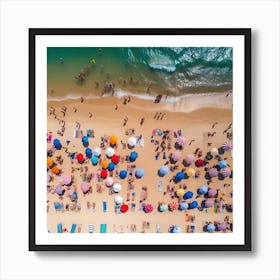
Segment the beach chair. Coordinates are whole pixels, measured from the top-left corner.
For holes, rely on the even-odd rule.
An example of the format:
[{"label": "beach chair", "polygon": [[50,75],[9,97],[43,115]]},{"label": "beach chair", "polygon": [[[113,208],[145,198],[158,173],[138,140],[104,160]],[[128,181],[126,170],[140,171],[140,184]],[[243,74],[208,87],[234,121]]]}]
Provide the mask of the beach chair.
[{"label": "beach chair", "polygon": [[106,233],[107,231],[107,224],[100,224],[100,233]]},{"label": "beach chair", "polygon": [[76,229],[77,224],[76,226],[76,224],[72,224],[71,228],[70,233],[75,233]]},{"label": "beach chair", "polygon": [[107,212],[107,202],[105,201],[103,201],[103,212]]},{"label": "beach chair", "polygon": [[62,233],[62,225],[60,222],[57,226],[57,233]]},{"label": "beach chair", "polygon": [[162,181],[158,181],[158,192],[162,192],[162,185],[163,185]]},{"label": "beach chair", "polygon": [[94,225],[93,224],[89,224],[89,233],[93,233],[94,231]]},{"label": "beach chair", "polygon": [[161,229],[161,228],[160,224],[157,224],[156,227],[156,233],[160,233]]}]

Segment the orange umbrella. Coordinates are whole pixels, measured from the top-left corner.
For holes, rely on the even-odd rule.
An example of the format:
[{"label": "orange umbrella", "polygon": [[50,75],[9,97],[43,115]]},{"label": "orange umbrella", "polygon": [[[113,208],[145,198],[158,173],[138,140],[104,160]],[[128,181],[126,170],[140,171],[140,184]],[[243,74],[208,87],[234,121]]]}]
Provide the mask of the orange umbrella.
[{"label": "orange umbrella", "polygon": [[49,156],[47,159],[47,165],[48,167],[52,167],[53,165],[53,161]]},{"label": "orange umbrella", "polygon": [[61,172],[60,171],[58,167],[56,166],[55,165],[52,169],[52,172],[57,175]]},{"label": "orange umbrella", "polygon": [[103,169],[107,169],[108,165],[108,160],[103,160],[102,163],[103,164],[101,164]]},{"label": "orange umbrella", "polygon": [[113,135],[112,135],[109,140],[111,144],[116,145],[118,140],[117,136]]}]

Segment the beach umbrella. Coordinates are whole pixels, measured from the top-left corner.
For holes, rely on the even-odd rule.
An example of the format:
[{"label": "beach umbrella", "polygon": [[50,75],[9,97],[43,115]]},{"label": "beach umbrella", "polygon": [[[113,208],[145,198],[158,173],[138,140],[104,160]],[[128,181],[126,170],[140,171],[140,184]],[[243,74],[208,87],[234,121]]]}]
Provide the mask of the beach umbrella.
[{"label": "beach umbrella", "polygon": [[137,179],[138,177],[138,179],[144,176],[144,172],[145,173],[143,168],[140,168],[136,169],[135,175]]},{"label": "beach umbrella", "polygon": [[227,151],[232,150],[232,146],[233,147],[231,142],[225,142],[223,145],[224,152],[225,151]]},{"label": "beach umbrella", "polygon": [[90,187],[88,183],[85,182],[81,184],[81,189],[84,194],[88,192],[89,191],[89,187]]},{"label": "beach umbrella", "polygon": [[66,174],[63,178],[63,181],[62,181],[64,185],[70,185],[72,183],[72,179],[71,176],[67,175]]},{"label": "beach umbrella", "polygon": [[120,192],[122,188],[120,184],[119,183],[115,183],[113,186],[113,191],[116,193]]},{"label": "beach umbrella", "polygon": [[175,180],[176,182],[180,182],[181,180],[185,178],[185,176],[184,172],[177,172],[175,176]]},{"label": "beach umbrella", "polygon": [[204,206],[205,208],[209,208],[213,206],[214,204],[214,200],[212,199],[208,199],[204,201]]},{"label": "beach umbrella", "polygon": [[105,180],[106,187],[107,185],[108,187],[113,185],[113,178],[112,177],[107,177]]},{"label": "beach umbrella", "polygon": [[179,189],[176,191],[176,195],[179,197],[183,197],[185,192],[183,189]]},{"label": "beach umbrella", "polygon": [[228,168],[224,168],[226,169],[222,169],[221,174],[222,172],[223,177],[225,177],[225,178],[230,176],[231,174],[231,170]]},{"label": "beach umbrella", "polygon": [[217,230],[223,231],[227,229],[228,224],[225,220],[224,222],[219,223],[217,227],[219,229]]},{"label": "beach umbrella", "polygon": [[192,201],[189,205],[190,210],[191,209],[194,209],[198,207],[198,202],[196,201]]},{"label": "beach umbrella", "polygon": [[161,204],[159,208],[160,213],[161,212],[165,212],[168,211],[169,208],[167,204]]},{"label": "beach umbrella", "polygon": [[217,194],[217,190],[213,188],[212,188],[208,190],[208,197],[212,197],[212,198],[216,196]]},{"label": "beach umbrella", "polygon": [[130,162],[134,162],[138,157],[138,153],[136,151],[132,151],[134,152],[131,152],[129,158]]},{"label": "beach umbrella", "polygon": [[109,165],[108,160],[107,161],[106,159],[102,161],[101,165],[103,169],[107,169],[108,167],[108,163]]},{"label": "beach umbrella", "polygon": [[104,169],[103,169],[100,174],[100,175],[102,179],[106,179],[107,177],[107,171]]},{"label": "beach umbrella", "polygon": [[115,164],[111,162],[108,164],[108,169],[109,171],[113,171],[115,167]]},{"label": "beach umbrella", "polygon": [[121,196],[117,196],[114,198],[114,202],[119,205],[120,204],[124,203],[123,202],[123,198]]},{"label": "beach umbrella", "polygon": [[189,154],[190,155],[186,155],[185,159],[184,157],[184,162],[186,165],[190,165],[193,164],[195,159],[193,155]]},{"label": "beach umbrella", "polygon": [[210,152],[212,156],[218,155],[218,152],[219,154],[217,147],[216,149],[215,147],[211,149]]},{"label": "beach umbrella", "polygon": [[189,199],[193,197],[193,192],[189,191],[188,190],[185,194],[184,192],[183,199]]},{"label": "beach umbrella", "polygon": [[99,160],[97,156],[92,156],[91,159],[91,161],[93,165],[97,165]]},{"label": "beach umbrella", "polygon": [[83,154],[79,153],[76,157],[76,158],[79,163],[83,163],[84,162],[84,158]]},{"label": "beach umbrella", "polygon": [[92,156],[92,149],[88,148],[86,148],[85,153],[88,158],[91,158]]},{"label": "beach umbrella", "polygon": [[110,144],[115,145],[116,145],[118,140],[117,136],[113,135],[111,136],[110,136],[109,140]]},{"label": "beach umbrella", "polygon": [[169,203],[169,209],[170,211],[174,211],[178,209],[179,207],[179,203],[177,201],[173,201]]},{"label": "beach umbrella", "polygon": [[93,149],[93,155],[99,157],[101,154],[101,149],[98,147],[97,147]]},{"label": "beach umbrella", "polygon": [[216,228],[215,225],[211,223],[212,224],[208,224],[207,227],[207,231],[211,233],[215,231]]},{"label": "beach umbrella", "polygon": [[164,176],[169,173],[170,170],[168,166],[166,165],[162,166],[161,166],[159,170],[159,174],[160,176]]},{"label": "beach umbrella", "polygon": [[201,195],[205,195],[208,191],[208,185],[203,185],[205,186],[200,187],[198,191],[199,194]]},{"label": "beach umbrella", "polygon": [[126,170],[122,170],[119,172],[119,176],[121,179],[125,179],[127,176],[127,171]]},{"label": "beach umbrella", "polygon": [[134,147],[136,145],[137,141],[137,139],[136,138],[132,136],[132,137],[129,138],[127,143],[129,143],[127,144],[131,147]]},{"label": "beach umbrella", "polygon": [[107,148],[106,152],[106,156],[109,158],[110,158],[114,155],[115,151],[112,147],[108,147],[110,148]]},{"label": "beach umbrella", "polygon": [[58,150],[60,150],[62,147],[61,143],[59,139],[54,139],[53,142],[54,147]]},{"label": "beach umbrella", "polygon": [[194,177],[195,175],[195,170],[193,168],[189,168],[186,173],[188,173],[186,174],[190,177]]},{"label": "beach umbrella", "polygon": [[76,200],[78,197],[77,192],[73,192],[70,196],[71,201],[72,200]]},{"label": "beach umbrella", "polygon": [[111,158],[111,161],[115,164],[117,164],[119,161],[119,156],[114,154]]},{"label": "beach umbrella", "polygon": [[185,138],[181,136],[180,135],[177,139],[176,143],[180,146],[182,147],[183,146],[186,144],[186,138]]},{"label": "beach umbrella", "polygon": [[54,206],[55,210],[58,210],[62,208],[62,207],[61,203],[57,202],[54,202]]},{"label": "beach umbrella", "polygon": [[124,204],[122,205],[121,206],[120,210],[123,214],[124,213],[128,211],[128,205]]},{"label": "beach umbrella", "polygon": [[176,162],[181,159],[181,155],[182,156],[180,152],[178,151],[174,151],[171,156],[172,160]]},{"label": "beach umbrella", "polygon": [[59,195],[63,195],[63,190],[62,186],[58,185],[57,187],[56,185],[55,192],[55,193]]},{"label": "beach umbrella", "polygon": [[200,167],[204,166],[204,161],[201,159],[199,159],[195,161],[195,163],[196,167]]},{"label": "beach umbrella", "polygon": [[82,143],[85,145],[89,143],[88,140],[88,136],[83,136],[82,139]]},{"label": "beach umbrella", "polygon": [[211,178],[212,177],[217,177],[218,176],[218,172],[216,168],[210,168],[208,172]]},{"label": "beach umbrella", "polygon": [[143,207],[145,208],[143,209],[145,213],[151,213],[153,210],[153,206],[151,204],[147,204]]},{"label": "beach umbrella", "polygon": [[189,207],[187,202],[186,201],[182,201],[179,206],[179,210],[183,211],[188,209]]},{"label": "beach umbrella", "polygon": [[59,168],[57,166],[53,166],[55,167],[51,167],[53,168],[51,169],[54,174],[58,175],[60,172]]},{"label": "beach umbrella", "polygon": [[182,230],[180,226],[177,225],[173,228],[172,233],[182,233]]},{"label": "beach umbrella", "polygon": [[224,160],[222,160],[218,162],[219,169],[220,167],[222,169],[227,167],[227,162]]},{"label": "beach umbrella", "polygon": [[53,160],[49,157],[47,157],[47,165],[50,169],[52,167],[54,163],[53,164]]}]

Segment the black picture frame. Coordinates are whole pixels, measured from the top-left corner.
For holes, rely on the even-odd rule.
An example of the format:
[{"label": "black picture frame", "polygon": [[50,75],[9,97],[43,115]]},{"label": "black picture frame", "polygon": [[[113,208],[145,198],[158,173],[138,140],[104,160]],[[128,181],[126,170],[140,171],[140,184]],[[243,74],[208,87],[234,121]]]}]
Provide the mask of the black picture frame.
[{"label": "black picture frame", "polygon": [[[57,29],[31,28],[29,31],[29,250],[32,251],[251,251],[251,156],[251,29],[247,28],[203,29]],[[35,206],[35,200],[36,188],[35,183],[36,173],[35,158],[36,152],[35,131],[36,117],[35,110],[36,92],[35,88],[36,74],[35,60],[36,40],[36,35],[128,35],[180,35],[184,36],[191,35],[235,35],[244,36],[244,82],[244,90],[245,94],[244,99],[245,104],[244,108],[245,120],[244,145],[245,149],[244,158],[244,169],[245,174],[244,183],[244,210],[244,244],[240,245],[234,245],[230,244],[226,245],[163,245],[141,245],[139,244],[131,245],[48,245],[36,244],[36,240],[35,219],[36,215]]]}]

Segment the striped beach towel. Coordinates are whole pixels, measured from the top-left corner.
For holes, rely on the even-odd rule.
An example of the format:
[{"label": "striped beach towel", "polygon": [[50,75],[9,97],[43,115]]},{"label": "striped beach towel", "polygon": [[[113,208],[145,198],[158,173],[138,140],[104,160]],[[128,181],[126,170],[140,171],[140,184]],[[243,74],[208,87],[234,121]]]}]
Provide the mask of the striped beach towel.
[{"label": "striped beach towel", "polygon": [[93,233],[94,231],[94,225],[93,224],[89,224],[89,233]]},{"label": "striped beach towel", "polygon": [[70,233],[75,233],[76,229],[76,224],[72,224],[71,228]]},{"label": "striped beach towel", "polygon": [[106,233],[107,231],[107,224],[100,224],[100,233]]}]

